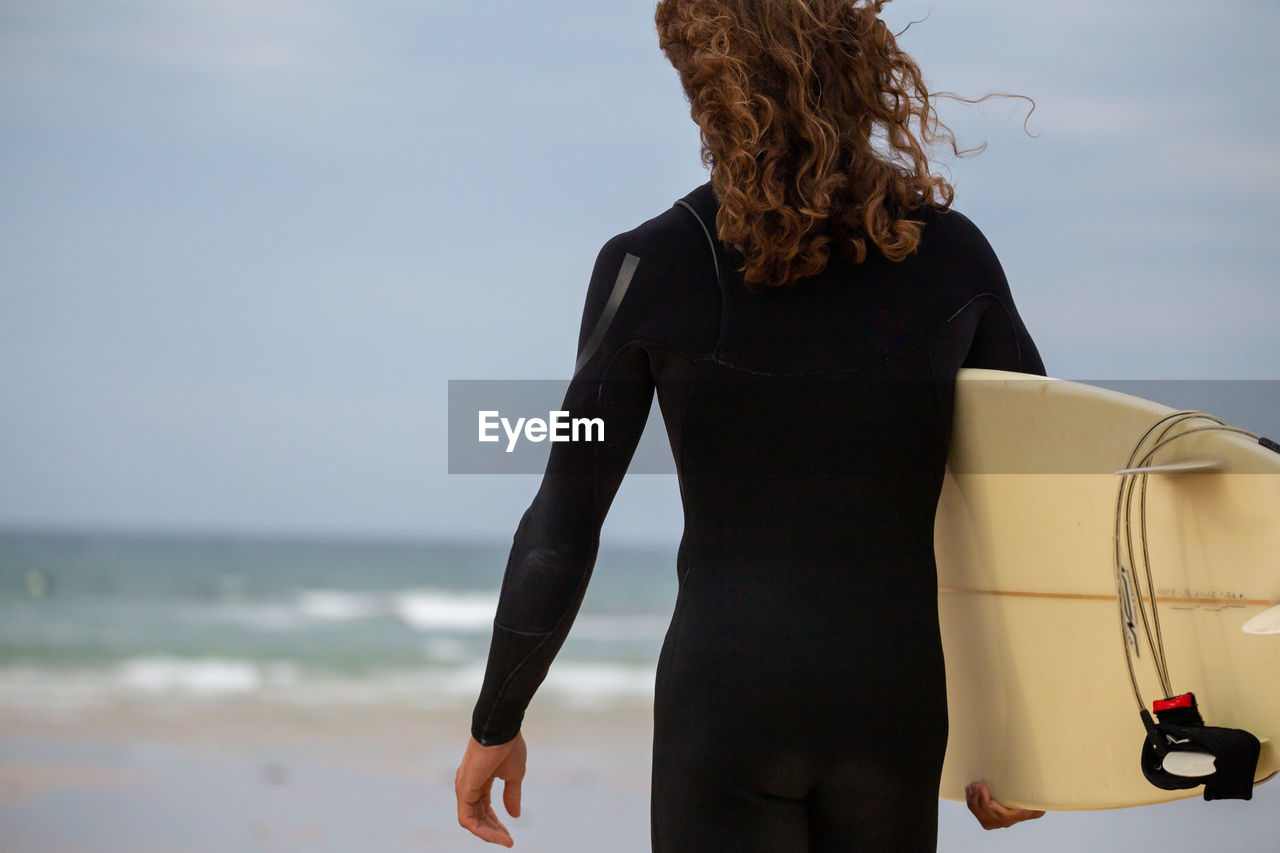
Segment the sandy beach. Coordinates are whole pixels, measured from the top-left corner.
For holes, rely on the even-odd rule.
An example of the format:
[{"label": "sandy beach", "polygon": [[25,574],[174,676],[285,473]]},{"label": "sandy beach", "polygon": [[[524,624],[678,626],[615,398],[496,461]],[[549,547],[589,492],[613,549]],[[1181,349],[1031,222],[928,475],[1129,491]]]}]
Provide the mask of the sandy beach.
[{"label": "sandy beach", "polygon": [[[453,775],[468,731],[465,713],[407,713],[313,714],[229,704],[219,708],[138,708],[67,718],[7,715],[0,723],[0,849],[30,853],[73,851],[159,851],[309,850],[450,851],[479,850],[487,847],[457,826],[453,806]],[[563,711],[529,716],[531,758],[522,819],[508,822],[522,850],[648,850],[649,723],[646,709],[605,712]]]},{"label": "sandy beach", "polygon": [[[467,733],[466,712],[301,712],[243,702],[188,707],[140,706],[66,716],[5,712],[0,728],[0,848],[19,853],[115,852],[144,853],[196,853],[235,850],[480,850],[493,848],[465,833],[453,819],[453,773]],[[641,853],[649,849],[649,757],[652,723],[646,706],[591,711],[533,707],[524,725],[531,752],[522,818],[507,821],[519,849],[540,852],[594,850]],[[1005,850],[1136,849],[1157,840],[1165,850],[1257,849],[1280,836],[1275,816],[1280,792],[1264,785],[1251,803],[1205,803],[1195,800],[1121,812],[1061,813],[1009,830],[985,834],[959,803],[940,803],[940,850]]]},{"label": "sandy beach", "polygon": [[[451,782],[467,731],[465,712],[385,710],[304,712],[239,700],[220,703],[138,705],[66,715],[5,712],[0,722],[0,849],[22,853],[93,851],[141,853],[195,853],[246,850],[351,851],[475,851],[491,849],[456,826]],[[650,717],[647,707],[606,709],[532,708],[524,726],[531,751],[522,818],[507,822],[521,851],[648,851]],[[1189,801],[1123,812],[1057,814],[1005,831],[984,833],[959,803],[940,803],[940,851],[1127,850],[1158,842],[1163,850],[1260,850],[1280,836],[1275,817],[1280,791],[1259,787],[1252,803]]]}]

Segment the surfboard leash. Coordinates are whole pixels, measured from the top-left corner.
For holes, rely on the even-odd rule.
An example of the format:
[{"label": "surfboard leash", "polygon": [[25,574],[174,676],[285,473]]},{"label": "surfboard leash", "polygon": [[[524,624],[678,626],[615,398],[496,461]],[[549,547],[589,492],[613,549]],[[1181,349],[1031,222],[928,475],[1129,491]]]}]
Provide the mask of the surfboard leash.
[{"label": "surfboard leash", "polygon": [[[1148,472],[1143,470],[1158,451],[1186,435],[1219,430],[1244,435],[1279,453],[1280,445],[1250,431],[1228,425],[1220,419],[1201,411],[1185,410],[1165,416],[1151,426],[1137,442],[1122,473],[1116,500],[1113,558],[1119,616],[1127,670],[1146,734],[1141,757],[1142,773],[1154,786],[1168,790],[1186,789],[1204,784],[1204,799],[1251,799],[1261,742],[1246,730],[1206,726],[1193,693],[1173,695],[1161,629],[1147,537],[1146,502]],[[1140,622],[1164,698],[1153,702],[1153,712],[1147,712],[1133,663],[1133,655],[1141,656],[1137,633]],[[1133,539],[1132,508],[1135,485],[1138,489],[1139,516],[1138,535],[1143,570],[1140,577],[1131,569],[1137,563]],[[1169,436],[1174,427],[1196,419],[1210,420],[1213,425],[1188,428]],[[1163,425],[1152,446],[1143,453],[1145,442]],[[1144,601],[1143,581],[1150,604],[1150,619]],[[1122,527],[1124,544],[1124,560],[1121,547]]]},{"label": "surfboard leash", "polygon": [[[1149,618],[1140,582],[1132,573],[1136,562],[1134,553],[1130,506],[1134,487],[1140,478],[1137,474],[1122,475],[1116,498],[1113,558],[1126,661],[1134,694],[1140,708],[1145,707],[1133,668],[1132,655],[1141,655],[1136,625],[1140,621],[1160,684],[1167,696],[1172,693],[1157,609],[1154,604],[1154,586],[1145,534],[1145,498],[1146,474],[1141,475],[1143,504],[1143,513],[1140,526],[1144,571],[1148,593],[1153,601]],[[1126,462],[1125,470],[1134,468],[1145,443],[1158,428],[1165,427],[1155,439],[1157,447],[1162,446],[1169,431],[1179,424],[1197,418],[1204,418],[1225,426],[1222,421],[1204,412],[1187,410],[1170,414],[1151,425],[1138,441]],[[1121,555],[1122,521],[1124,549],[1128,557],[1127,563]],[[1154,448],[1142,459],[1149,460],[1154,452]]]}]

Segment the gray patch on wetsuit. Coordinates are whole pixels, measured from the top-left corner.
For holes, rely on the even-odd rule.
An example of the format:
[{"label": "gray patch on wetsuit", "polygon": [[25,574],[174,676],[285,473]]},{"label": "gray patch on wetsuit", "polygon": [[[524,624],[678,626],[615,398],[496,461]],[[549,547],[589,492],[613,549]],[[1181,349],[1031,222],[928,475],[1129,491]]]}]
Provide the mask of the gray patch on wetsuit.
[{"label": "gray patch on wetsuit", "polygon": [[628,288],[640,260],[637,256],[628,253],[624,258],[616,280],[608,299],[596,323],[577,360],[574,372],[576,376],[594,354],[602,340]]}]

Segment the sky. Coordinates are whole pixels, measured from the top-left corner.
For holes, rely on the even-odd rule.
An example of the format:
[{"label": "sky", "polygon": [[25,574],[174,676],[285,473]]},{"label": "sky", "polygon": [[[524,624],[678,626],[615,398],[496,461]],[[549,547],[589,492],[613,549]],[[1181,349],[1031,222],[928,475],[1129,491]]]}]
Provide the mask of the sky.
[{"label": "sky", "polygon": [[[0,526],[422,537],[509,537],[537,487],[537,476],[448,475],[445,430],[448,379],[566,379],[571,371],[585,286],[598,249],[707,180],[678,78],[656,46],[652,2],[462,3],[398,0],[5,0],[0,3]],[[896,0],[884,14],[910,50],[935,88],[974,97],[995,89],[1035,98],[1032,116],[1022,101],[993,100],[976,109],[941,103],[962,144],[988,143],[981,156],[938,163],[956,184],[956,204],[993,244],[1050,374],[1064,378],[1278,378],[1280,119],[1274,107],[1280,8],[1266,1],[1080,0],[1064,5],[998,0]],[[625,482],[604,530],[613,541],[675,542],[681,519],[674,477],[648,474]]]}]

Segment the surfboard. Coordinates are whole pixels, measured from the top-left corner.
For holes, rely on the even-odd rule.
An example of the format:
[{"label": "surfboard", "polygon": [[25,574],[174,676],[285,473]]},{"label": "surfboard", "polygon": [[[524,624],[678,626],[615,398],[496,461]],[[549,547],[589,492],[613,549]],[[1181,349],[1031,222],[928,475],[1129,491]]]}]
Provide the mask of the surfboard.
[{"label": "surfboard", "polygon": [[[1194,692],[1207,725],[1245,729],[1263,741],[1254,784],[1280,771],[1280,632],[1280,512],[1280,453],[1246,436],[1210,429],[1208,418],[1178,420],[1166,436],[1188,433],[1133,465],[1129,455],[1148,428],[1176,410],[1152,401],[1080,383],[1002,371],[964,369],[957,378],[954,428],[935,526],[939,615],[946,660],[949,736],[940,794],[961,801],[968,781],[986,779],[997,799],[1009,805],[1057,810],[1122,808],[1197,796],[1203,789],[1162,790],[1146,780],[1139,765],[1145,733],[1125,660],[1126,632],[1122,628],[1124,585],[1116,584],[1116,505],[1123,469],[1145,480],[1148,555],[1169,678],[1174,692]],[[1164,697],[1145,639],[1131,652],[1137,685],[1147,705]],[[1141,572],[1140,551],[1127,570]],[[1151,609],[1145,588],[1135,594]]]}]

